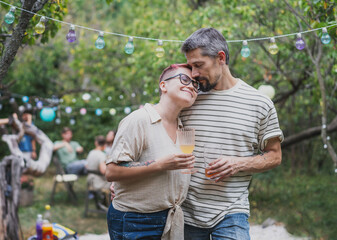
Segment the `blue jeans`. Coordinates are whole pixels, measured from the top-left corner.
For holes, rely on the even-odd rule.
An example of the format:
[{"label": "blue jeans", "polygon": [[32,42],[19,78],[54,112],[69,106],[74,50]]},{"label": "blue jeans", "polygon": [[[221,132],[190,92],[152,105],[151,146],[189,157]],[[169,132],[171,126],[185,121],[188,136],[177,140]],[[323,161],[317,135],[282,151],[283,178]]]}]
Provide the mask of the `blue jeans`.
[{"label": "blue jeans", "polygon": [[85,166],[87,162],[86,160],[78,160],[68,164],[65,169],[67,174],[85,175],[87,174],[87,171]]},{"label": "blue jeans", "polygon": [[168,212],[168,210],[152,213],[147,213],[125,212],[119,211],[114,208],[111,203],[107,216],[107,220],[109,233],[111,240],[134,240],[138,239],[151,240],[160,240],[165,226]]},{"label": "blue jeans", "polygon": [[211,228],[200,228],[192,226],[185,224],[184,234],[185,240],[209,240],[211,235],[213,240],[250,240],[249,229],[248,215],[243,213],[237,213],[235,214],[230,214],[225,216],[224,219],[215,226]]}]

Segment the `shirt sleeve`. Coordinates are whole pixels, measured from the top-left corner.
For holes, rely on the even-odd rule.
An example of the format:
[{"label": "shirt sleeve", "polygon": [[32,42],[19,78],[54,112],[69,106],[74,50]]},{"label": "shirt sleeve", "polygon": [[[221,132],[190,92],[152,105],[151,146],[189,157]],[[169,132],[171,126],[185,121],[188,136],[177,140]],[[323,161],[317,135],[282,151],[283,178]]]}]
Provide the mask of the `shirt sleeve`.
[{"label": "shirt sleeve", "polygon": [[273,104],[272,104],[266,116],[261,120],[260,125],[260,129],[258,137],[259,143],[259,151],[263,151],[267,144],[269,139],[273,138],[278,137],[281,143],[284,139],[284,137],[282,132],[279,126],[279,123],[277,113],[275,108]]},{"label": "shirt sleeve", "polygon": [[106,160],[106,164],[111,163],[138,161],[139,158],[145,146],[146,131],[144,129],[144,119],[139,118],[137,114],[131,114],[123,119],[120,123],[118,129],[112,148],[108,154]]}]

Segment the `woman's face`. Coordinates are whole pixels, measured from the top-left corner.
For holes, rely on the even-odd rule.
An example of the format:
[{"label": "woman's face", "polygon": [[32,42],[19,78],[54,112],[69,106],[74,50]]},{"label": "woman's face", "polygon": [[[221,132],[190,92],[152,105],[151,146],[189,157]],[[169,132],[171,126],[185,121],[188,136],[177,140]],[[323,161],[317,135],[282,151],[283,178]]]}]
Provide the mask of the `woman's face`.
[{"label": "woman's face", "polygon": [[186,68],[177,68],[172,71],[164,78],[163,83],[168,96],[175,102],[183,107],[187,107],[191,106],[194,102],[197,96],[198,89],[197,82],[193,80],[191,76],[192,72]]}]

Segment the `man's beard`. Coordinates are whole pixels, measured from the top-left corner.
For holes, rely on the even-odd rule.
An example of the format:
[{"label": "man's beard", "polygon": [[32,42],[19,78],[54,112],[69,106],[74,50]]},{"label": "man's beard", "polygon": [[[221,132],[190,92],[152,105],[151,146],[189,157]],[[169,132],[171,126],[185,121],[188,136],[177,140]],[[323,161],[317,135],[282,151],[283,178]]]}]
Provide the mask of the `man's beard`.
[{"label": "man's beard", "polygon": [[[202,77],[195,77],[195,80],[199,82],[199,89],[203,92],[207,92],[213,89],[214,89],[217,84],[217,81],[212,84],[210,82],[208,78]],[[202,83],[199,81],[201,80],[205,81]]]}]

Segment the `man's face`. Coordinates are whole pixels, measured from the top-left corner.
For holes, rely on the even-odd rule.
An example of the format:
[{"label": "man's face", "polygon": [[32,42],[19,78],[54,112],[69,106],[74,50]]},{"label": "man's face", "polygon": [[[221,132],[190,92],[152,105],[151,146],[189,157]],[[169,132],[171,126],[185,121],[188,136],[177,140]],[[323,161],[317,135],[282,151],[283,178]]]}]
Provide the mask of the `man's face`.
[{"label": "man's face", "polygon": [[196,49],[186,53],[187,63],[188,64],[192,67],[192,78],[198,81],[200,85],[200,90],[204,92],[210,91],[212,89],[216,88],[217,85],[221,77],[221,67],[219,63],[218,62],[218,58],[213,58],[206,56],[202,56],[201,51],[201,49]]},{"label": "man's face", "polygon": [[62,136],[63,140],[68,141],[70,141],[72,138],[72,131],[67,131],[63,133],[62,132]]}]

